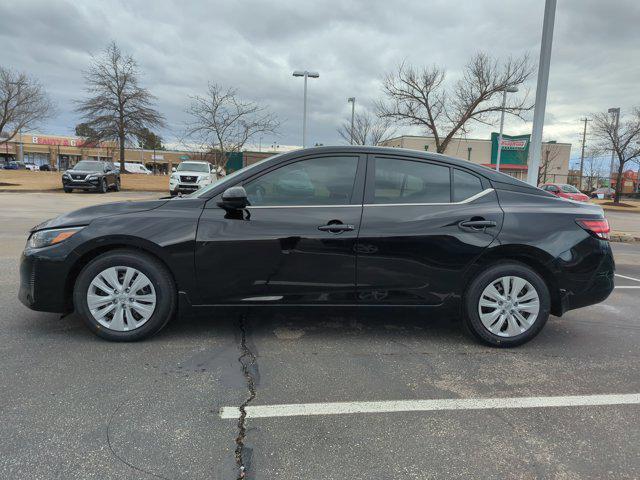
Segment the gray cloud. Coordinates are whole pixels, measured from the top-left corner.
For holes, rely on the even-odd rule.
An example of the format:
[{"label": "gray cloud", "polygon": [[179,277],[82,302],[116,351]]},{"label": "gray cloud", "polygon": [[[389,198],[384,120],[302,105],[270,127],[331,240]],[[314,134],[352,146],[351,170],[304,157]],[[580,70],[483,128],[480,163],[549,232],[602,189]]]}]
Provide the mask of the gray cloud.
[{"label": "gray cloud", "polygon": [[[243,96],[269,106],[284,121],[279,144],[299,144],[301,132],[302,81],[291,77],[292,70],[308,68],[320,71],[321,78],[309,81],[309,141],[330,144],[340,142],[335,129],[350,110],[345,98],[356,95],[359,108],[370,108],[380,93],[379,83],[382,75],[404,60],[419,65],[436,63],[447,67],[449,81],[454,81],[467,59],[478,49],[500,56],[528,54],[537,61],[544,3],[540,0],[434,1],[298,1],[121,1],[5,0],[0,6],[1,64],[32,74],[44,84],[58,105],[59,115],[41,129],[53,133],[70,134],[78,121],[71,100],[82,96],[82,71],[87,67],[91,54],[99,52],[112,39],[137,59],[144,74],[143,82],[158,98],[159,109],[166,115],[169,125],[163,136],[169,140],[177,138],[186,119],[184,109],[190,95],[203,93],[209,80],[236,87]],[[640,76],[640,31],[635,27],[640,14],[640,3],[633,0],[606,2],[593,0],[566,0],[558,4],[545,130],[545,137],[578,144],[581,116],[616,105],[627,110],[638,104],[637,87]],[[509,118],[507,132],[520,133],[530,130],[530,123]],[[470,135],[485,138],[492,129],[478,126]]]}]

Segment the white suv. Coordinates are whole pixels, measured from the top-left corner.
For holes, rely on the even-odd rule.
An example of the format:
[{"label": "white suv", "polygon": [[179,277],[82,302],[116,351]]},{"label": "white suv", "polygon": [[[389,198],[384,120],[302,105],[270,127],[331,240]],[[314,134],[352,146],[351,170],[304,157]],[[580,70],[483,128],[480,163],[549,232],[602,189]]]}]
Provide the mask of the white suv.
[{"label": "white suv", "polygon": [[216,174],[216,168],[214,165],[204,161],[184,161],[179,164],[177,168],[172,168],[172,173],[169,179],[169,191],[171,196],[175,196],[179,193],[191,193],[214,182],[218,178],[225,175],[223,169],[218,169]]}]

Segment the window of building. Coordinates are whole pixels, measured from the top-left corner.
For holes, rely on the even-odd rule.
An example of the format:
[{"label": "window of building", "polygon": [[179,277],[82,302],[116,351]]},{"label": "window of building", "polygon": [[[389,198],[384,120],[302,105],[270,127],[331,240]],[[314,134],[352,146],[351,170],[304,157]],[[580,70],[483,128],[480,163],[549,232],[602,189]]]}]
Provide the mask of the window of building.
[{"label": "window of building", "polygon": [[338,205],[350,203],[356,176],[358,156],[343,156],[341,157],[320,157],[289,164],[267,173],[244,185],[251,205],[256,206],[320,205]]},{"label": "window of building", "polygon": [[374,204],[391,203],[450,203],[450,175],[448,167],[417,161],[393,159],[389,158],[375,158],[375,167]]},{"label": "window of building", "polygon": [[453,172],[453,202],[459,202],[479,193],[483,190],[481,180],[476,176],[465,171],[454,169]]}]

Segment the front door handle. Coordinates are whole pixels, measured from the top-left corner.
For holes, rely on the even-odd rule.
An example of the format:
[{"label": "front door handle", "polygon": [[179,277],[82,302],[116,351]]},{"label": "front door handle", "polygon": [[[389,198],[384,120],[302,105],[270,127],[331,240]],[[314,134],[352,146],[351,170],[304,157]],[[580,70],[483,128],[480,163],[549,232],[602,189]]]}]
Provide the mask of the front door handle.
[{"label": "front door handle", "polygon": [[467,221],[463,221],[459,223],[459,226],[463,228],[480,229],[488,228],[497,226],[497,223],[495,221],[485,220],[469,220]]},{"label": "front door handle", "polygon": [[351,231],[355,230],[355,226],[350,224],[328,224],[326,225],[318,226],[318,230],[323,231],[328,231],[334,233],[340,233],[344,231]]}]

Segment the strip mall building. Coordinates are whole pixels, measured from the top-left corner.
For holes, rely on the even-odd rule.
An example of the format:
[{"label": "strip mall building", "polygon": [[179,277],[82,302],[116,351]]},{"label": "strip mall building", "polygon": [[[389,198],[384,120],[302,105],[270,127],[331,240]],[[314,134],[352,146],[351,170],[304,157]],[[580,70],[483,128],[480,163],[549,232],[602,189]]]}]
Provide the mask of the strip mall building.
[{"label": "strip mall building", "polygon": [[[454,157],[492,168],[496,168],[497,156],[498,134],[493,132],[490,139],[480,139],[454,138],[447,146],[445,154]],[[528,169],[527,163],[530,139],[530,135],[512,136],[503,135],[500,168],[502,172],[522,180],[526,180]],[[569,171],[569,162],[571,150],[571,143],[542,142],[542,162],[540,180],[544,181],[563,183],[567,182]],[[426,136],[401,136],[384,141],[381,145],[395,147],[437,152],[435,138]]]},{"label": "strip mall building", "polygon": [[[48,164],[55,167],[59,170],[65,170],[70,168],[82,159],[107,159],[115,163],[119,162],[119,151],[115,142],[102,142],[98,145],[87,145],[82,137],[32,134],[22,134],[17,136],[10,141],[0,145],[0,164],[15,160],[38,165]],[[190,160],[206,160],[205,156],[202,152],[169,150],[149,150],[126,148],[125,153],[125,162],[141,163],[151,170],[160,173],[170,172],[171,168],[183,161]],[[274,154],[276,152],[243,152],[230,154],[226,169],[231,172]]]}]

